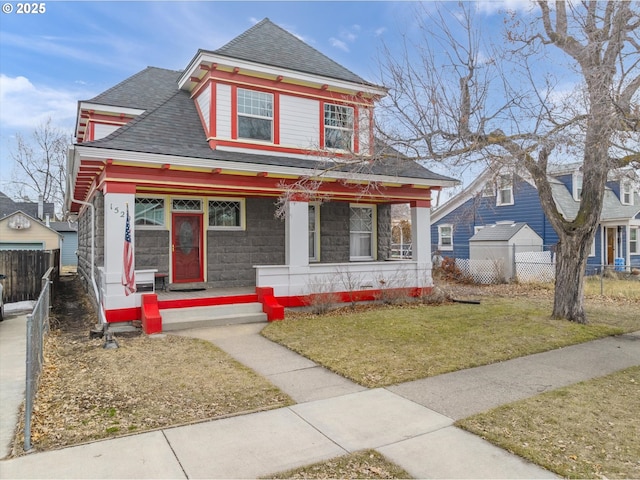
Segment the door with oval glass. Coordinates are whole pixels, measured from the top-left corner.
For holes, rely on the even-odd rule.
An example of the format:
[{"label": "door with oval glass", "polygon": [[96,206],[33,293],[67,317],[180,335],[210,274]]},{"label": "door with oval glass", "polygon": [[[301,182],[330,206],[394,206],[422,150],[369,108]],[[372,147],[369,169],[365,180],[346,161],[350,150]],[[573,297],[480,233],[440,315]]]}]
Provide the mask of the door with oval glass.
[{"label": "door with oval glass", "polygon": [[203,243],[202,214],[186,213],[172,213],[172,260],[173,282],[177,283],[196,282],[201,282],[204,280],[203,271]]}]

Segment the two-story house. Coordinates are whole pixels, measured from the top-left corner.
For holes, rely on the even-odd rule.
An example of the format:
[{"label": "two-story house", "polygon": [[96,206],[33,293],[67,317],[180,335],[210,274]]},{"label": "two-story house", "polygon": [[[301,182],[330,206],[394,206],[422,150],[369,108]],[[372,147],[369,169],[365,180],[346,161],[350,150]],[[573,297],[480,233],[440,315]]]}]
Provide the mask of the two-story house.
[{"label": "two-story house", "polygon": [[[383,285],[411,289],[431,288],[430,240],[428,236],[431,192],[457,183],[451,179],[434,173],[374,141],[374,106],[387,90],[361,78],[266,19],[215,51],[199,50],[183,71],[147,68],[92,99],[79,102],[76,142],[69,153],[68,209],[79,214],[79,270],[87,280],[94,279],[108,323],[140,319],[143,292],[127,295],[122,283],[126,219],[130,215],[130,235],[136,282],[146,281],[153,270],[165,275],[170,289],[244,287],[254,289],[273,306],[302,306],[314,293],[330,291],[372,299]],[[413,259],[391,262],[391,204],[410,203],[414,230]],[[270,318],[281,316],[282,309],[271,310]]]},{"label": "two-story house", "polygon": [[[524,222],[541,237],[545,250],[551,250],[558,241],[558,236],[545,216],[540,203],[538,192],[531,178],[524,174],[487,169],[457,195],[432,212],[431,219],[432,248],[443,257],[468,259],[470,255],[470,240],[482,229],[488,226],[508,222]],[[640,266],[640,196],[637,190],[637,173],[626,169],[612,172],[606,186],[601,217],[587,264],[587,273],[599,272],[603,267],[620,264],[636,267]],[[579,208],[582,183],[581,164],[570,164],[554,168],[549,174],[554,199],[560,212],[569,220],[575,218]]]}]

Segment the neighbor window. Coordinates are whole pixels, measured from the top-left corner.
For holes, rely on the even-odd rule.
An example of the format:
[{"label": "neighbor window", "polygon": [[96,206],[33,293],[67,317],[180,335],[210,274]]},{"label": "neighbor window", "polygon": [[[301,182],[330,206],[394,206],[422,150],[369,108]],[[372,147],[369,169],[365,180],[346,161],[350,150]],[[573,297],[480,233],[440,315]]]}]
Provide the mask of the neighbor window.
[{"label": "neighbor window", "polygon": [[452,225],[438,225],[438,250],[453,250],[453,229]]},{"label": "neighbor window", "polygon": [[135,217],[134,222],[135,226],[164,226],[165,222],[164,207],[164,199],[160,198],[135,198]]},{"label": "neighbor window", "polygon": [[238,127],[238,137],[241,138],[268,141],[272,141],[273,135],[273,96],[267,93],[243,89],[237,89]]},{"label": "neighbor window", "polygon": [[575,201],[580,201],[582,193],[583,179],[583,178],[581,174],[574,174],[573,177],[573,197]]},{"label": "neighbor window", "polygon": [[233,200],[221,199],[219,200],[210,200],[208,203],[209,210],[208,208],[209,227],[216,229],[240,229],[243,227],[242,216],[242,202],[239,200]]},{"label": "neighbor window", "polygon": [[319,205],[315,204],[309,204],[308,211],[308,223],[309,245],[309,261],[318,261],[319,259],[318,245],[319,231]]},{"label": "neighbor window", "polygon": [[353,146],[353,123],[354,112],[353,108],[349,107],[331,104],[324,104],[324,144],[325,148],[348,150],[352,150]]},{"label": "neighbor window", "polygon": [[514,205],[513,192],[513,179],[512,175],[501,175],[498,180],[497,190],[497,205]]},{"label": "neighbor window", "polygon": [[627,180],[621,182],[621,203],[624,205],[633,205],[633,189],[631,183]]},{"label": "neighbor window", "polygon": [[485,197],[494,197],[496,194],[495,190],[495,186],[493,182],[487,182],[484,187],[482,192],[482,196]]},{"label": "neighbor window", "polygon": [[374,236],[373,232],[374,224],[374,210],[372,206],[360,206],[352,205],[350,209],[350,256],[351,260],[369,260],[373,259],[373,242]]},{"label": "neighbor window", "polygon": [[639,236],[640,228],[631,228],[630,230],[629,243],[629,250],[631,254],[636,254],[640,253],[639,238]]}]

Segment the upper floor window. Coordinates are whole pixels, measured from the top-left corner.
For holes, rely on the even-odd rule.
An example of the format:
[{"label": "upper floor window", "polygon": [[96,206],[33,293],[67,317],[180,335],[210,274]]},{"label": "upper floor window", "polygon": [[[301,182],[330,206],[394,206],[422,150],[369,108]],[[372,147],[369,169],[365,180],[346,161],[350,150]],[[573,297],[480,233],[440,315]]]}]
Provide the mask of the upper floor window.
[{"label": "upper floor window", "polygon": [[134,222],[135,226],[164,226],[165,222],[164,207],[164,199],[160,198],[135,198],[135,217]]},{"label": "upper floor window", "polygon": [[238,88],[237,92],[238,124],[238,137],[241,138],[266,141],[272,141],[273,137],[273,95],[266,93]]},{"label": "upper floor window", "polygon": [[353,150],[354,111],[352,107],[330,104],[324,104],[324,144],[325,148],[339,149],[344,150]]},{"label": "upper floor window", "polygon": [[501,175],[498,179],[497,190],[497,205],[514,205],[513,190],[513,175]]},{"label": "upper floor window", "polygon": [[572,183],[573,187],[573,197],[575,201],[580,201],[582,193],[583,179],[582,175],[580,174],[574,174]]},{"label": "upper floor window", "polygon": [[452,225],[438,225],[438,250],[453,250],[453,229]]},{"label": "upper floor window", "polygon": [[633,205],[633,190],[631,182],[628,180],[621,180],[621,186],[620,190],[621,192],[621,196],[620,200],[623,205]]}]

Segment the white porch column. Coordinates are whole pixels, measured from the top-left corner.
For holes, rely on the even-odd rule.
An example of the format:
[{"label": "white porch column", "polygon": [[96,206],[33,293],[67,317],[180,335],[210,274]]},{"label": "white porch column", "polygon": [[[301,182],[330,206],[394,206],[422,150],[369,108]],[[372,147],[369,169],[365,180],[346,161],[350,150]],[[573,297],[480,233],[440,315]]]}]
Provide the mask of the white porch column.
[{"label": "white porch column", "polygon": [[412,258],[416,263],[416,274],[419,287],[433,287],[433,282],[431,273],[432,269],[431,254],[430,215],[430,201],[416,201],[411,203],[411,220],[412,242]]},{"label": "white porch column", "polygon": [[430,206],[428,201],[423,202],[417,201],[411,203],[411,222],[412,244],[412,259],[420,265],[431,263],[430,218]]},{"label": "white porch column", "polygon": [[286,265],[296,267],[305,267],[309,265],[309,256],[308,231],[309,225],[308,212],[309,208],[308,204],[308,200],[304,199],[295,198],[287,202],[285,225],[285,259]]},{"label": "white porch column", "polygon": [[135,193],[123,193],[118,190],[112,193],[108,185],[104,193],[104,277],[103,281],[105,306],[107,310],[127,308],[139,306],[139,295],[126,296],[122,280],[122,275],[124,266],[123,257],[125,234],[126,212],[128,207],[130,219],[130,229],[132,244],[134,252],[134,266],[135,264],[135,230],[134,226],[135,212]]}]

